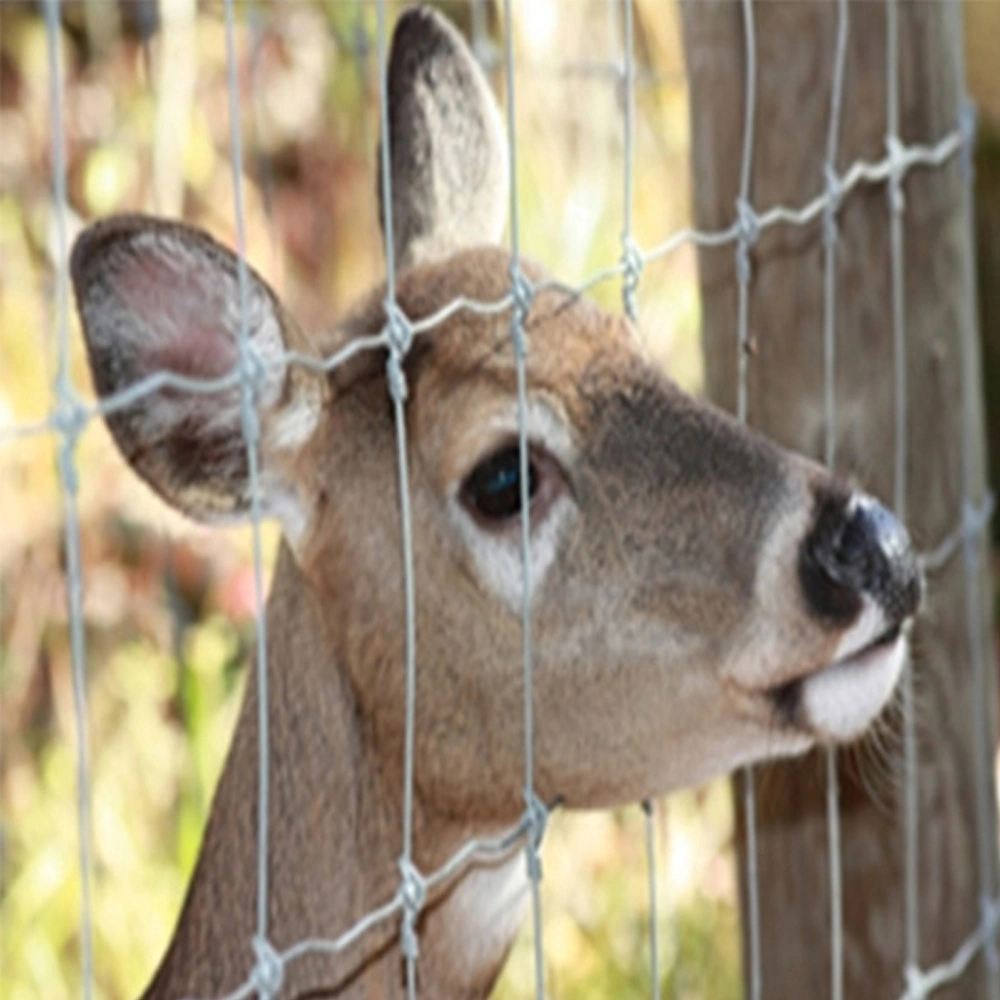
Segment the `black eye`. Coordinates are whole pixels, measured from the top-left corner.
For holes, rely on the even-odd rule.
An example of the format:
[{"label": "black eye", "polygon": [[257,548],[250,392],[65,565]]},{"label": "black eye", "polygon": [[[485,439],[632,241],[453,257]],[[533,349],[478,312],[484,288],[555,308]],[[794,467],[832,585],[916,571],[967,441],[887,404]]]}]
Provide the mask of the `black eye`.
[{"label": "black eye", "polygon": [[[521,507],[521,483],[519,446],[515,444],[502,449],[479,464],[467,478],[462,489],[463,500],[485,519],[497,521],[507,520],[519,514]],[[529,498],[534,496],[537,490],[538,478],[536,467],[529,454],[529,473],[528,490]]]}]

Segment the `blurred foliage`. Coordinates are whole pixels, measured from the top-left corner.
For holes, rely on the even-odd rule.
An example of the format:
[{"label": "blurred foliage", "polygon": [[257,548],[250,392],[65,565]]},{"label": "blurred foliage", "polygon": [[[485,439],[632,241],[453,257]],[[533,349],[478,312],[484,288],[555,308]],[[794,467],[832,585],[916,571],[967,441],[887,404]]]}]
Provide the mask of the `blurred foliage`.
[{"label": "blurred foliage", "polygon": [[[255,607],[247,532],[199,530],[167,511],[125,468],[102,425],[93,421],[76,445],[82,539],[88,745],[93,818],[96,996],[101,1000],[135,997],[149,979],[176,919],[232,726],[253,637]],[[0,443],[0,962],[5,1000],[62,999],[80,995],[76,739],[62,547],[63,503],[54,461],[60,441],[44,433]],[[383,271],[375,197],[377,103],[373,5],[343,2],[238,3],[238,67],[248,253],[307,329],[325,325]],[[71,236],[89,220],[111,212],[141,210],[182,217],[234,244],[234,204],[222,5],[192,0],[68,1],[59,38]],[[574,283],[620,258],[622,220],[621,8],[602,0],[516,4],[519,179],[523,249]],[[35,2],[0,2],[0,431],[47,418],[59,345],[53,294],[61,265],[51,193],[52,129],[45,27]],[[649,908],[642,813],[636,808],[618,813],[556,818],[546,849],[546,961],[555,996],[648,996]],[[739,995],[729,797],[722,784],[658,805],[659,939],[667,995],[721,1000]],[[649,248],[688,223],[687,104],[674,5],[641,0],[636,4],[637,106],[634,215],[637,241]],[[694,253],[687,246],[646,267],[638,299],[648,351],[689,388],[700,382]],[[504,1000],[534,995],[528,936],[522,938],[498,992]],[[500,9],[485,3],[485,34],[476,40],[500,94]],[[83,398],[92,398],[78,330],[70,331],[70,372]],[[593,290],[604,306],[619,310],[621,287],[617,278]],[[453,3],[442,7],[468,33],[474,22],[470,6]]]}]

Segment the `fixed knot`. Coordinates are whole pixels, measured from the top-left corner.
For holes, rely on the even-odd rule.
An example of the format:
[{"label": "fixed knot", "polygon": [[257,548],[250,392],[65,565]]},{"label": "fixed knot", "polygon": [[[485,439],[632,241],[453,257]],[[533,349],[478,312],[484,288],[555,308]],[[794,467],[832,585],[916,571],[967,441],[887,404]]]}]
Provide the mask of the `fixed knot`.
[{"label": "fixed knot", "polygon": [[267,379],[267,365],[257,349],[249,342],[242,339],[239,343],[239,351],[236,369],[239,378],[241,389],[246,394],[254,397]]},{"label": "fixed knot", "polygon": [[985,944],[984,953],[988,967],[995,972],[1000,968],[1000,955],[997,948],[996,935],[997,929],[1000,924],[1000,900],[983,896],[980,901],[981,922],[985,932],[984,937]]},{"label": "fixed knot", "polygon": [[510,330],[516,358],[523,361],[527,356],[527,340],[524,329],[524,322],[531,308],[536,293],[531,283],[515,264],[510,268],[512,311]]},{"label": "fixed knot", "polygon": [[523,324],[531,308],[535,294],[534,287],[515,263],[510,269],[512,312],[510,328],[515,354],[518,359],[523,361],[527,356],[527,341]]},{"label": "fixed knot", "polygon": [[387,376],[390,395],[397,403],[405,402],[408,394],[407,382],[403,368],[403,362],[412,345],[414,334],[412,323],[393,300],[387,300],[383,304],[387,319],[385,331],[389,354],[387,361]]},{"label": "fixed knot", "polygon": [[891,134],[886,137],[889,171],[889,198],[891,211],[895,214],[901,214],[905,207],[905,201],[902,190],[902,181],[906,166],[905,159],[905,148],[897,136]]},{"label": "fixed knot", "polygon": [[760,235],[760,223],[757,215],[748,201],[741,197],[736,200],[737,222],[737,233],[739,241],[748,247],[752,247],[758,240]]},{"label": "fixed knot", "polygon": [[87,409],[71,395],[65,395],[61,393],[58,405],[50,417],[50,423],[53,429],[59,433],[67,443],[75,443],[87,423],[88,418]]},{"label": "fixed knot", "polygon": [[968,181],[972,180],[974,172],[974,152],[976,144],[978,127],[978,113],[975,103],[966,95],[959,106],[959,130],[961,137],[961,161],[963,176]]},{"label": "fixed knot", "polygon": [[404,358],[411,348],[414,334],[413,327],[409,319],[394,301],[388,300],[383,304],[387,320],[385,331],[390,351],[399,355]]},{"label": "fixed knot", "polygon": [[395,302],[388,300],[383,305],[386,320],[385,329],[386,338],[389,342],[389,350],[405,358],[413,344],[413,326],[406,314]]},{"label": "fixed knot", "polygon": [[426,900],[427,888],[426,880],[411,862],[405,858],[401,858],[398,863],[401,879],[398,891],[398,897],[403,910],[401,929],[401,946],[404,956],[415,961],[419,954],[419,941],[416,929],[417,920]]},{"label": "fixed knot", "polygon": [[414,865],[408,859],[400,858],[398,865],[401,879],[398,892],[401,905],[405,913],[409,913],[415,916],[421,911],[426,900],[427,884],[425,879]]},{"label": "fixed knot", "polygon": [[824,166],[824,173],[826,200],[823,225],[824,229],[824,241],[828,246],[837,243],[838,235],[837,215],[841,206],[843,195],[843,186],[840,178],[832,164],[828,163]]},{"label": "fixed knot", "polygon": [[629,234],[624,234],[622,238],[623,252],[621,261],[623,270],[623,287],[622,291],[624,308],[629,318],[635,322],[637,315],[635,299],[644,266],[644,258],[639,247]]},{"label": "fixed knot", "polygon": [[525,793],[525,800],[526,807],[525,820],[528,834],[535,846],[540,846],[545,834],[550,813],[548,807],[533,793]]},{"label": "fixed knot", "polygon": [[535,794],[526,792],[525,797],[526,809],[524,819],[527,837],[527,847],[526,851],[528,875],[532,882],[540,882],[542,877],[542,866],[539,852],[546,831],[549,815],[549,809]]},{"label": "fixed knot", "polygon": [[516,317],[521,321],[525,319],[530,310],[534,300],[535,292],[534,288],[530,281],[516,265],[512,265],[510,272],[511,284],[511,296],[513,309]]},{"label": "fixed knot", "polygon": [[273,998],[280,992],[284,978],[284,961],[281,956],[265,938],[255,937],[252,943],[256,961],[252,974],[252,981],[259,995],[263,997]]},{"label": "fixed knot", "polygon": [[975,541],[982,527],[982,517],[983,511],[970,501],[965,501],[962,507],[962,541],[967,550],[975,551]]},{"label": "fixed knot", "polygon": [[963,502],[961,524],[962,542],[966,560],[969,564],[974,565],[978,560],[978,551],[977,542],[992,518],[995,502],[993,493],[988,491],[978,506],[970,501]]},{"label": "fixed knot", "polygon": [[747,284],[750,279],[750,267],[749,252],[760,236],[760,225],[758,217],[747,200],[741,197],[736,201],[737,217],[737,233],[738,241],[736,258],[737,274],[738,281],[742,284]]}]

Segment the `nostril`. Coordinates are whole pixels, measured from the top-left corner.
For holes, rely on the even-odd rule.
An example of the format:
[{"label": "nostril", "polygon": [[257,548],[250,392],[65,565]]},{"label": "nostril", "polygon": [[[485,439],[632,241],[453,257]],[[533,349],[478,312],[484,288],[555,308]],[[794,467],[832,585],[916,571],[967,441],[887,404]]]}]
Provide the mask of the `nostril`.
[{"label": "nostril", "polygon": [[870,497],[828,491],[817,497],[817,511],[813,527],[800,548],[800,579],[808,601],[815,614],[836,624],[845,624],[857,617],[865,595],[878,604],[889,622],[901,622],[917,611],[922,593],[922,584],[917,559],[905,528],[886,508]]},{"label": "nostril", "polygon": [[864,544],[856,531],[848,530],[849,520],[847,513],[849,498],[846,494],[824,492],[817,497],[817,507],[813,526],[801,545],[799,555],[799,571],[800,583],[810,608],[815,615],[836,625],[849,625],[861,613],[863,597],[859,579],[863,572]]},{"label": "nostril", "polygon": [[834,532],[825,545],[818,545],[817,555],[826,571],[836,581],[855,590],[865,590],[880,571],[877,546],[874,542],[868,519],[859,515],[860,511],[851,514],[845,509],[839,529]]}]

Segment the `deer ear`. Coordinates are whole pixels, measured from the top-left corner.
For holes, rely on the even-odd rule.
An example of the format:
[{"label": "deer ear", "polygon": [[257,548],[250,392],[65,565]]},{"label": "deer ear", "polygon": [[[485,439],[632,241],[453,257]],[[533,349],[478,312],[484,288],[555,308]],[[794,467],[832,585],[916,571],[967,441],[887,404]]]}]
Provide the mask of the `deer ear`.
[{"label": "deer ear", "polygon": [[[220,379],[238,368],[241,303],[237,257],[203,233],[180,224],[139,216],[123,216],[94,225],[79,237],[72,252],[71,269],[95,387],[103,399],[165,371],[198,380]],[[241,389],[236,383],[218,391],[196,392],[170,385],[160,387],[107,414],[107,422],[120,449],[139,474],[172,505],[200,521],[235,520],[249,515],[250,489]],[[279,517],[288,529],[302,525],[295,488],[286,473],[292,459],[316,427],[325,397],[325,380],[313,371],[287,363],[286,351],[312,352],[302,333],[289,318],[268,286],[248,268],[246,321],[249,343],[261,367],[253,402],[259,425],[260,499],[262,514]]]},{"label": "deer ear", "polygon": [[[463,247],[498,242],[503,233],[509,187],[507,145],[499,110],[484,76],[459,31],[433,10],[415,7],[404,12],[395,27],[388,73],[388,90],[394,248],[398,269],[443,257]],[[381,185],[378,186],[383,229],[385,224]]]}]

